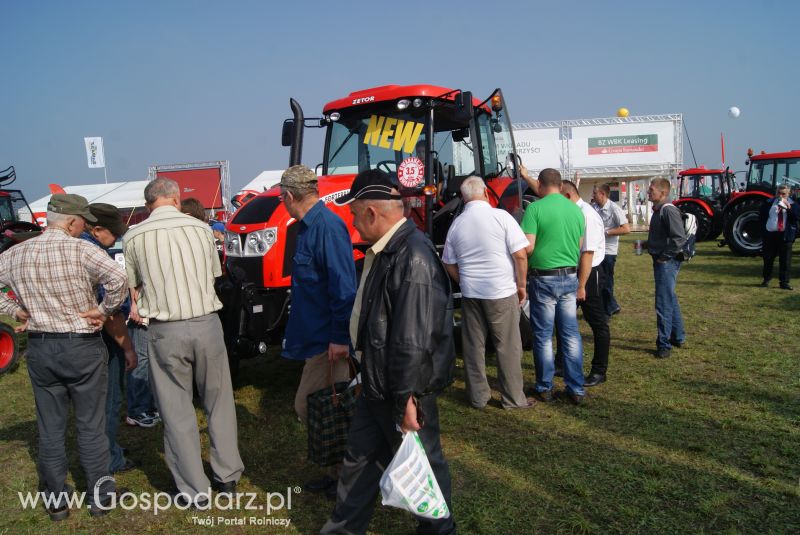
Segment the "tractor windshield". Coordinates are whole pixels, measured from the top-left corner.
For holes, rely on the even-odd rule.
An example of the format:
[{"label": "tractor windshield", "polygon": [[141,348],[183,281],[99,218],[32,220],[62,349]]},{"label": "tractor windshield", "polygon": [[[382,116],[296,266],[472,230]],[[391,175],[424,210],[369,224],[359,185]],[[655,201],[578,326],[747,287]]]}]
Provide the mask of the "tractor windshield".
[{"label": "tractor windshield", "polygon": [[709,174],[705,175],[685,175],[682,180],[680,197],[703,198],[715,198],[723,193],[723,176],[720,174]]},{"label": "tractor windshield", "polygon": [[15,222],[20,221],[30,223],[34,223],[33,215],[21,192],[14,190],[8,190],[0,194],[0,222],[4,223],[9,222]]},{"label": "tractor windshield", "polygon": [[777,186],[785,184],[791,188],[791,193],[792,197],[796,198],[800,197],[800,159],[796,158],[788,158],[790,159],[770,160],[758,160],[752,161],[750,167],[748,175],[748,190],[754,190],[763,191],[774,194]]},{"label": "tractor windshield", "polygon": [[370,169],[380,169],[396,177],[398,168],[412,158],[424,159],[426,144],[425,133],[426,117],[423,109],[413,109],[400,112],[395,109],[378,109],[374,108],[370,110],[359,109],[342,111],[338,121],[332,122],[328,135],[328,145],[326,151],[327,174],[331,175],[356,173]]}]

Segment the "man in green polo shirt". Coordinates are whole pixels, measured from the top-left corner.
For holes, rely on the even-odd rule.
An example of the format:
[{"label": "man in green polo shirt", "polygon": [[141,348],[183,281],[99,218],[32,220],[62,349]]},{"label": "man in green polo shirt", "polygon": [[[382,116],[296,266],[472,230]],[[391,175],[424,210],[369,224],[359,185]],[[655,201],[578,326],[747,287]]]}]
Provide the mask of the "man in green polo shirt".
[{"label": "man in green polo shirt", "polygon": [[554,354],[552,344],[553,328],[557,327],[558,344],[563,350],[565,359],[564,372],[565,396],[575,404],[582,403],[584,394],[583,350],[577,322],[576,301],[585,298],[585,291],[578,288],[577,268],[581,242],[584,232],[584,216],[578,206],[560,193],[561,177],[559,171],[549,168],[539,172],[538,185],[542,199],[529,205],[526,210],[521,226],[529,241],[529,276],[528,291],[531,308],[531,321],[534,338],[534,361],[536,373],[535,397],[540,401],[549,402],[553,400]]}]

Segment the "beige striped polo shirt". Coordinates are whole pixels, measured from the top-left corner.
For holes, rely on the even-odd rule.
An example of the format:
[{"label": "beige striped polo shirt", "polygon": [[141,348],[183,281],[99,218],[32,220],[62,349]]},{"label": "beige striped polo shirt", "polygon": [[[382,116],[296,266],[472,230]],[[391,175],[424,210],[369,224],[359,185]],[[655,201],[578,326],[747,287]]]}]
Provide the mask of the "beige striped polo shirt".
[{"label": "beige striped polo shirt", "polygon": [[147,220],[128,231],[124,236],[123,249],[130,288],[141,287],[137,304],[140,316],[161,321],[172,321],[189,319],[209,314],[223,307],[214,290],[214,279],[221,275],[221,268],[211,229],[206,223],[182,213],[172,206],[162,206],[153,210]]}]

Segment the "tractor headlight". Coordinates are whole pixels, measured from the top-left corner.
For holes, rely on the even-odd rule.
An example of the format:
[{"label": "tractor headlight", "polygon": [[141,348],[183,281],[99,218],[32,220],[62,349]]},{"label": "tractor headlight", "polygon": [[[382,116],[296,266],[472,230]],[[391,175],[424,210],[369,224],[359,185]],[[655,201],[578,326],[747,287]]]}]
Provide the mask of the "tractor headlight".
[{"label": "tractor headlight", "polygon": [[266,229],[252,232],[248,234],[244,249],[244,256],[262,256],[267,253],[277,240],[277,228],[274,227]]},{"label": "tractor headlight", "polygon": [[226,255],[233,257],[238,257],[242,255],[239,237],[237,234],[230,232],[225,231],[225,247]]}]

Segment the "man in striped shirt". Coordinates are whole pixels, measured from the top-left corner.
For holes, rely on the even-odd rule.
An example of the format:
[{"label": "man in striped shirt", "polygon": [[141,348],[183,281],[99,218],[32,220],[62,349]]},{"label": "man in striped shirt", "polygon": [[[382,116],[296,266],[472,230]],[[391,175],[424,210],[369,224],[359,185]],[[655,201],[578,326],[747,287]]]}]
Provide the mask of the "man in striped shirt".
[{"label": "man in striped shirt", "polygon": [[[56,497],[48,512],[52,520],[64,520],[70,513],[65,497],[73,491],[65,482],[69,466],[64,445],[70,401],[74,409],[81,463],[85,471],[90,503],[90,514],[97,517],[108,511],[101,506],[112,499],[108,494],[115,491],[113,479],[105,479],[109,474],[109,449],[105,431],[105,412],[107,385],[107,350],[98,330],[123,302],[127,292],[125,272],[106,252],[79,238],[87,222],[96,223],[85,198],[74,194],[52,195],[47,212],[47,229],[42,235],[15,246],[0,256],[0,287],[9,286],[18,297],[19,303],[0,293],[0,312],[23,322],[17,331],[28,330],[27,365],[35,399],[39,437],[38,471],[43,492]],[[95,289],[100,284],[106,289],[102,300],[98,305]],[[94,503],[95,497],[106,496],[100,504]]]},{"label": "man in striped shirt", "polygon": [[211,232],[207,224],[180,212],[180,189],[176,182],[166,178],[156,178],[145,187],[144,196],[151,213],[149,218],[125,234],[123,247],[130,286],[138,291],[137,307],[140,317],[149,319],[149,346],[153,392],[164,423],[165,456],[181,498],[203,508],[208,499],[210,484],[203,468],[198,427],[192,400],[194,381],[197,386],[207,418],[210,441],[210,457],[215,489],[224,492],[233,492],[244,468],[238,451],[236,415],[227,355],[220,321],[216,313],[222,306],[214,291],[214,279],[221,275],[221,267]]}]

